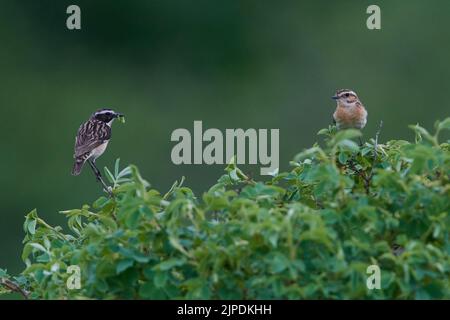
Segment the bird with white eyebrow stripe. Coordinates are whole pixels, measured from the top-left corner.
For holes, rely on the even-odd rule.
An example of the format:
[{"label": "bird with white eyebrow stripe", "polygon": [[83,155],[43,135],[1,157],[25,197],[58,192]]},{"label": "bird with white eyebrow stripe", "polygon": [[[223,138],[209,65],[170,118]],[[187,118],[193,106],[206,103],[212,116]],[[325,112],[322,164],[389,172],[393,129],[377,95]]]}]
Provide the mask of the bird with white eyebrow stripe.
[{"label": "bird with white eyebrow stripe", "polygon": [[111,126],[114,120],[118,118],[123,118],[123,114],[115,112],[111,109],[100,109],[92,114],[88,121],[82,124],[78,130],[75,142],[74,155],[75,160],[72,171],[72,175],[79,175],[80,174],[84,164],[87,160],[95,174],[98,181],[101,182],[106,192],[113,196],[110,190],[103,180],[100,172],[95,163],[96,159],[104,153],[111,137]]},{"label": "bird with white eyebrow stripe", "polygon": [[331,98],[337,101],[337,106],[333,116],[334,121],[338,130],[351,128],[360,129],[364,128],[367,122],[367,118],[368,114],[365,108],[354,91],[347,89],[342,89],[335,92],[337,93]]}]

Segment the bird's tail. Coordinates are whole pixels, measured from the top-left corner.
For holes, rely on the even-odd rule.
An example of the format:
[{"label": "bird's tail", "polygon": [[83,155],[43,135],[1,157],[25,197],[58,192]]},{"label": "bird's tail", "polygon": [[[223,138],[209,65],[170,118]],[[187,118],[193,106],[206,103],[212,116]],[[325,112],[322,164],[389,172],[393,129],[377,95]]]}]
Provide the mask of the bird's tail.
[{"label": "bird's tail", "polygon": [[72,175],[79,175],[82,169],[85,162],[85,159],[81,158],[76,158],[73,167],[72,171]]}]

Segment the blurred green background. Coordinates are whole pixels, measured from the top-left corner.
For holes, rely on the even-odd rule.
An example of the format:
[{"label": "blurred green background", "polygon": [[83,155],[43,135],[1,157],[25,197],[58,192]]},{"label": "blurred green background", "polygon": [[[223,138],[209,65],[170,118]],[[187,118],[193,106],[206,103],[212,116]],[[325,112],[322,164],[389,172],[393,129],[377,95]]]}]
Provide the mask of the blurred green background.
[{"label": "blurred green background", "polygon": [[[2,142],[1,171],[0,266],[13,274],[22,270],[24,264],[20,261],[23,216],[34,208],[50,224],[64,224],[59,210],[74,208],[93,201],[103,193],[88,169],[77,177],[70,176],[75,132],[94,110],[103,107],[112,107],[126,114],[126,125],[115,124],[109,150],[96,162],[101,166],[111,166],[119,156],[123,165],[134,162],[155,188],[165,192],[175,180],[185,174],[187,182],[199,195],[210,186],[223,171],[223,166],[187,165],[172,165],[170,133],[177,128],[192,129],[194,120],[202,120],[204,128],[280,128],[280,170],[289,169],[288,162],[295,154],[318,140],[317,131],[330,123],[335,104],[329,97],[339,88],[353,88],[369,111],[369,121],[364,133],[366,138],[374,135],[380,120],[385,122],[380,140],[414,137],[406,125],[419,122],[427,127],[449,115],[448,97],[450,74],[450,2],[446,0],[426,1],[376,1],[382,11],[382,30],[372,31],[366,28],[366,8],[374,1],[297,1],[280,3],[273,1],[124,1],[48,1],[0,0],[0,99],[2,122],[0,134]],[[82,12],[82,31],[69,31],[66,27],[66,7],[71,4],[80,5]],[[255,176],[259,171],[259,165],[248,168]]]}]

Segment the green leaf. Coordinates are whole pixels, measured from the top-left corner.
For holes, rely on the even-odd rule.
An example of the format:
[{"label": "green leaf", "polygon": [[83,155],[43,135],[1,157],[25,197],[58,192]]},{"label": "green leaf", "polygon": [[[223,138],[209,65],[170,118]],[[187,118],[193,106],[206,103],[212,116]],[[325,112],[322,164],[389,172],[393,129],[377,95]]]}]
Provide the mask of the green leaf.
[{"label": "green leaf", "polygon": [[149,219],[153,218],[154,214],[150,208],[146,206],[143,206],[139,208],[140,213],[145,217],[148,219]]},{"label": "green leaf", "polygon": [[172,258],[158,264],[154,267],[157,270],[166,271],[171,269],[174,267],[181,266],[185,264],[185,259]]},{"label": "green leaf", "polygon": [[347,150],[354,152],[357,152],[359,149],[359,145],[353,141],[345,139],[336,144],[342,149]]},{"label": "green leaf", "polygon": [[140,286],[139,293],[139,294],[143,299],[147,299],[158,300],[166,299],[166,295],[164,293],[161,289],[155,287],[152,282],[146,282]]},{"label": "green leaf", "polygon": [[329,129],[328,128],[324,128],[320,130],[319,130],[317,134],[318,135],[325,135],[329,133]]},{"label": "green leaf", "polygon": [[104,166],[104,171],[107,178],[110,183],[114,183],[115,181],[115,179],[113,175],[106,166],[105,168]]},{"label": "green leaf", "polygon": [[271,267],[271,269],[273,273],[279,273],[283,271],[288,268],[289,264],[289,260],[283,255],[278,253],[277,255],[276,253],[272,259],[270,259]]},{"label": "green leaf", "polygon": [[117,223],[112,218],[104,216],[100,216],[99,219],[104,225],[114,230],[117,229]]},{"label": "green leaf", "polygon": [[360,137],[362,135],[361,131],[354,129],[348,129],[344,130],[338,131],[336,135],[330,140],[329,145],[331,146],[336,145],[340,142],[344,140],[348,140]]},{"label": "green leaf", "polygon": [[8,277],[7,276],[7,270],[5,269],[0,269],[0,278]]},{"label": "green leaf", "polygon": [[141,213],[139,210],[133,210],[127,215],[126,222],[126,226],[131,229],[133,229],[137,227]]},{"label": "green leaf", "polygon": [[312,157],[318,154],[322,153],[322,149],[319,147],[312,147],[314,148],[310,148],[300,153],[299,153],[294,157],[294,161],[297,162],[304,160],[304,159]]},{"label": "green leaf", "polygon": [[166,272],[155,272],[153,279],[155,286],[159,288],[163,288],[166,284],[169,278],[169,274]]},{"label": "green leaf", "polygon": [[117,178],[119,176],[120,164],[120,158],[117,158],[115,162],[114,171],[114,176]]},{"label": "green leaf", "polygon": [[416,124],[415,126],[410,125],[409,128],[413,129],[415,132],[417,136],[416,138],[416,142],[417,142],[421,141],[422,137],[423,137],[434,144],[436,143],[436,139],[424,128],[420,126],[418,125],[420,124]]},{"label": "green leaf", "polygon": [[125,260],[120,260],[116,265],[116,274],[118,274],[124,271],[134,265],[134,260],[130,259],[123,259]]},{"label": "green leaf", "polygon": [[37,251],[47,252],[47,249],[46,251],[45,247],[38,243],[27,243],[27,245],[31,246],[33,248],[39,250]]},{"label": "green leaf", "polygon": [[94,202],[93,207],[96,208],[101,208],[109,202],[109,199],[103,196],[99,198]]},{"label": "green leaf", "polygon": [[450,130],[450,117],[447,118],[438,124],[438,128],[439,132],[441,130]]},{"label": "green leaf", "polygon": [[33,235],[35,234],[36,225],[37,221],[36,220],[32,220],[28,222],[27,228],[29,233]]},{"label": "green leaf", "polygon": [[348,157],[346,153],[344,152],[340,152],[338,158],[339,162],[342,164],[346,164],[348,159]]},{"label": "green leaf", "polygon": [[25,262],[31,253],[33,248],[34,247],[30,246],[27,242],[24,247],[22,253],[21,259]]}]

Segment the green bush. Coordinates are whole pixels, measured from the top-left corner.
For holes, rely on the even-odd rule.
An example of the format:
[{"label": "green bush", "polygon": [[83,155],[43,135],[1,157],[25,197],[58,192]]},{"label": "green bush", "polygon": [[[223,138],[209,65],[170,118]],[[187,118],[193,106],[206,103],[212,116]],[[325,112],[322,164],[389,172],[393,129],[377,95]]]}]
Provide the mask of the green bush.
[{"label": "green bush", "polygon": [[[359,131],[351,130],[336,132],[333,126],[318,133],[325,136],[325,147],[315,146],[297,155],[291,163],[294,170],[277,174],[265,182],[257,182],[247,176],[231,161],[224,174],[200,199],[182,182],[175,182],[166,195],[150,188],[133,164],[121,171],[117,160],[113,174],[105,168],[105,174],[113,186],[114,198],[101,197],[91,206],[60,212],[67,217],[68,233],[43,221],[34,210],[27,215],[24,225],[25,237],[22,257],[27,266],[20,276],[12,277],[0,269],[0,276],[5,292],[20,288],[32,298],[47,299],[118,299],[172,299],[176,298],[197,299],[409,299],[450,298],[450,242],[449,235],[450,183],[450,155],[448,142],[439,144],[438,133],[450,129],[450,118],[437,123],[434,136],[418,125],[412,127],[416,135],[415,143],[397,140],[380,143],[374,138],[360,147],[352,140],[360,135]],[[368,266],[374,264],[381,268],[381,289],[369,290],[366,285]],[[70,264],[79,266],[81,273],[81,289],[69,290],[65,284],[72,274],[65,272]]]}]

